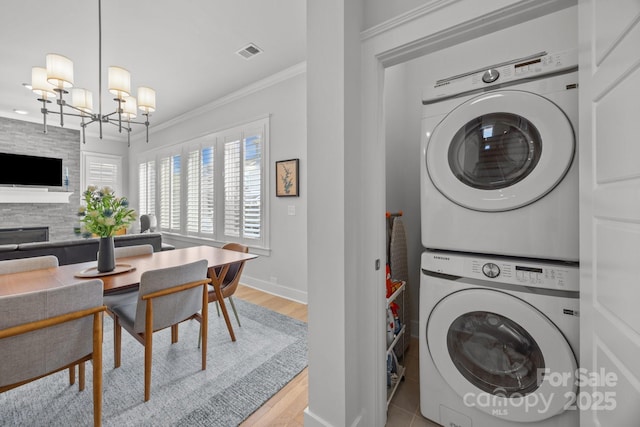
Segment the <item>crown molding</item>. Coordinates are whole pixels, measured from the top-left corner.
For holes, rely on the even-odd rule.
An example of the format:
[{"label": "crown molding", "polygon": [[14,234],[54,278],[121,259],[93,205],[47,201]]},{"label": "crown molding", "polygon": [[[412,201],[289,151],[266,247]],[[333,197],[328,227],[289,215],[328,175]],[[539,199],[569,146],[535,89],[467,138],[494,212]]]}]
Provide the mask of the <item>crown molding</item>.
[{"label": "crown molding", "polygon": [[[223,97],[174,118],[159,125],[151,127],[149,130],[150,135],[171,127],[192,118],[215,110],[223,106],[270,87],[292,78],[298,75],[306,73],[307,66],[306,61],[304,61],[261,80],[253,83],[241,89]],[[144,139],[140,137],[135,140],[141,140]]]}]

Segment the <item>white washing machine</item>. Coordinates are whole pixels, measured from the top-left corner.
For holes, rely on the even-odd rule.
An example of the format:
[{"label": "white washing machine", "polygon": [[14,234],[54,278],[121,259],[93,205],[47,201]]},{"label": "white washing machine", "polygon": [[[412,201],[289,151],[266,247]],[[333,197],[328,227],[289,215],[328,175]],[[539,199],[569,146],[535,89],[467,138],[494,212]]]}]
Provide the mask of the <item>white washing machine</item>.
[{"label": "white washing machine", "polygon": [[579,423],[578,412],[575,408],[577,388],[581,374],[578,370],[579,330],[579,272],[576,264],[503,257],[491,257],[442,251],[427,251],[422,254],[421,267],[419,331],[420,401],[422,415],[444,426],[471,427],[577,427]]},{"label": "white washing machine", "polygon": [[577,51],[567,51],[553,54],[540,53],[529,57],[441,80],[434,87],[425,89],[423,96],[421,159],[421,190],[422,242],[424,248],[556,260],[579,261],[578,222],[578,171],[576,134],[578,116]]}]

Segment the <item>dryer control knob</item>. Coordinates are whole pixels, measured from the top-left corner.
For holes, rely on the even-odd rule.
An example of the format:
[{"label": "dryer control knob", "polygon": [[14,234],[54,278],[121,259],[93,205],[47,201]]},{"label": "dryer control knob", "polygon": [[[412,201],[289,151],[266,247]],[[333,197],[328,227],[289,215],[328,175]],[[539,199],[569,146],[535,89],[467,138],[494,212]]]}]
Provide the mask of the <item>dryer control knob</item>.
[{"label": "dryer control knob", "polygon": [[482,270],[485,275],[486,276],[490,278],[496,278],[500,273],[500,269],[497,264],[491,263],[487,263],[483,265]]},{"label": "dryer control knob", "polygon": [[485,72],[482,77],[482,81],[486,83],[491,83],[495,81],[499,78],[500,74],[498,70],[494,69],[490,69],[486,71]]}]

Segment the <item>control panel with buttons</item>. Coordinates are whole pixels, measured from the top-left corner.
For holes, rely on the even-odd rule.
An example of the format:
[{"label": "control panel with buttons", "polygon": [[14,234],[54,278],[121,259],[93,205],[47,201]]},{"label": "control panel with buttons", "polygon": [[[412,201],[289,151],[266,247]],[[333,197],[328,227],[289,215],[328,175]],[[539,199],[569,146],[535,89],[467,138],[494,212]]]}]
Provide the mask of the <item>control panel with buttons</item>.
[{"label": "control panel with buttons", "polygon": [[436,102],[440,99],[484,89],[489,86],[513,83],[520,80],[535,78],[548,74],[577,68],[578,60],[577,48],[553,53],[542,52],[526,57],[503,63],[490,66],[447,78],[439,80],[432,86],[423,89],[423,103],[429,103]]},{"label": "control panel with buttons", "polygon": [[451,275],[486,280],[501,283],[570,291],[579,291],[579,270],[577,265],[572,263],[552,262],[547,262],[531,260],[521,260],[513,258],[487,258],[480,256],[456,253],[432,252],[426,251],[422,256],[422,268],[429,271]]}]

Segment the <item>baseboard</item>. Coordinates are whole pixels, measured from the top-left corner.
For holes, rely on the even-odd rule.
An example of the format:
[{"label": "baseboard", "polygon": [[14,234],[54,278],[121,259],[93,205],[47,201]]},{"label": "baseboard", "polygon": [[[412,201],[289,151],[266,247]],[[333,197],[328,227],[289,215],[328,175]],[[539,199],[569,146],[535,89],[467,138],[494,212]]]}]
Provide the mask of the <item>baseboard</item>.
[{"label": "baseboard", "polygon": [[259,279],[243,274],[241,280],[241,284],[281,297],[287,299],[304,304],[308,303],[306,292],[296,290],[263,280]]},{"label": "baseboard", "polygon": [[[320,417],[310,411],[308,407],[304,411],[304,427],[335,427]],[[359,415],[349,427],[361,427],[362,415]]]}]

